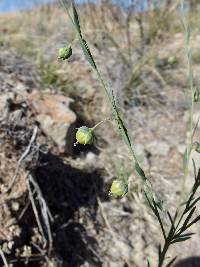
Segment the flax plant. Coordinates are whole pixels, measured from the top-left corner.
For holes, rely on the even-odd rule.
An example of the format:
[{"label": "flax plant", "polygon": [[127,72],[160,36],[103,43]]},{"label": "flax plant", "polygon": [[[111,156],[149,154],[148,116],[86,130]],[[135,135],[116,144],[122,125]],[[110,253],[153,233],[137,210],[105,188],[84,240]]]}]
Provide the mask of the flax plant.
[{"label": "flax plant", "polygon": [[[116,102],[112,89],[104,81],[87,43],[83,36],[79,18],[74,0],[70,0],[70,4],[68,7],[66,0],[60,0],[68,15],[76,32],[78,41],[86,59],[95,73],[106,95],[112,111],[112,116],[121,137],[125,144],[128,148],[133,161],[134,167],[136,172],[140,177],[143,184],[143,191],[150,208],[155,216],[160,227],[160,230],[163,236],[163,244],[158,245],[158,261],[157,266],[160,267],[164,266],[169,267],[175,262],[176,257],[172,259],[166,264],[166,257],[169,249],[173,244],[190,239],[193,233],[187,231],[190,227],[200,220],[200,216],[194,217],[196,206],[200,200],[200,197],[197,196],[197,192],[200,186],[200,171],[196,170],[195,162],[193,160],[194,172],[194,182],[191,191],[187,196],[185,201],[178,206],[176,211],[173,215],[168,211],[164,211],[161,201],[154,190],[149,179],[146,175],[139,163],[135,153],[134,148],[129,136],[128,130],[125,125]],[[193,125],[192,118],[194,106],[194,95],[195,91],[194,86],[192,64],[192,52],[190,46],[190,28],[184,13],[184,0],[181,0],[181,15],[185,33],[186,44],[189,74],[191,97],[190,131],[190,136],[184,156],[184,172],[187,176],[189,158],[191,153],[194,134],[196,127]],[[88,144],[93,138],[94,130],[102,123],[100,123],[90,129],[84,126],[78,129],[76,138],[79,144]],[[111,194],[119,196],[124,196],[128,190],[128,185],[121,180],[118,180],[113,183],[111,187]],[[72,15],[69,10],[70,6],[72,10]],[[150,267],[150,262],[148,262],[148,266]]]},{"label": "flax plant", "polygon": [[138,174],[141,178],[145,185],[146,190],[148,190],[148,194],[150,193],[153,197],[153,189],[149,180],[146,176],[138,161],[135,153],[133,147],[132,143],[130,139],[128,131],[124,123],[118,108],[116,104],[116,101],[114,96],[113,91],[105,82],[103,79],[89,48],[87,42],[83,37],[80,24],[79,18],[74,0],[71,1],[72,7],[72,11],[73,15],[70,14],[67,5],[66,1],[62,0],[60,0],[61,3],[67,12],[68,15],[76,31],[78,41],[87,61],[88,61],[96,75],[106,95],[111,107],[114,120],[118,131],[122,139],[128,148],[131,156],[132,156],[135,165],[135,169]]}]

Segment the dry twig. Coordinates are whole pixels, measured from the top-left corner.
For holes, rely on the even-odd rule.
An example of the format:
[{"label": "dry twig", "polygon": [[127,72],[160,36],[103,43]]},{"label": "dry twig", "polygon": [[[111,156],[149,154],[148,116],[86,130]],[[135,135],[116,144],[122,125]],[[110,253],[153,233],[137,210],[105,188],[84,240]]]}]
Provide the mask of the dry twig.
[{"label": "dry twig", "polygon": [[0,251],[0,255],[2,259],[5,266],[5,267],[9,267],[8,263],[5,256],[3,251],[2,250],[1,248]]},{"label": "dry twig", "polygon": [[6,192],[10,191],[14,184],[17,178],[19,171],[19,170],[24,159],[27,157],[31,150],[33,144],[36,138],[38,129],[36,125],[34,129],[33,128],[33,133],[30,141],[25,151],[20,158],[17,164],[16,170],[11,182],[7,189],[4,193],[8,193]]},{"label": "dry twig", "polygon": [[34,180],[33,176],[29,173],[27,177],[28,179],[26,180],[29,193],[29,195],[32,206],[39,229],[43,237],[45,246],[47,245],[47,241],[45,235],[45,231],[43,227],[39,217],[39,213],[38,213],[34,198],[34,195],[31,189],[31,183],[34,188],[34,190],[37,194],[37,198],[39,202],[41,211],[41,215],[47,232],[49,244],[49,252],[51,251],[53,242],[50,224],[50,221],[53,221],[53,218],[49,209],[42,195],[42,193],[39,186],[35,180]]}]

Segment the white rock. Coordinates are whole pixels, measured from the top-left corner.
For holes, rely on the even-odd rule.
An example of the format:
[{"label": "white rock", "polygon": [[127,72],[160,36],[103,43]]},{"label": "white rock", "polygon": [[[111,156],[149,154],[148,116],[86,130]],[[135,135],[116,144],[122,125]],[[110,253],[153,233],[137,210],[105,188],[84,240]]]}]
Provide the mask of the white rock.
[{"label": "white rock", "polygon": [[65,149],[66,144],[67,140],[67,133],[70,125],[67,123],[65,123],[53,120],[53,118],[47,115],[41,114],[37,116],[36,115],[36,119],[40,124],[40,126],[46,135],[52,138],[52,139],[55,143],[60,149]]},{"label": "white rock", "polygon": [[94,153],[90,152],[88,152],[86,156],[86,160],[89,162],[93,162],[96,158],[96,155]]},{"label": "white rock", "polygon": [[18,211],[20,207],[19,203],[17,202],[13,202],[12,205],[12,210],[14,211]]},{"label": "white rock", "polygon": [[67,97],[60,95],[55,95],[48,93],[44,93],[42,94],[37,92],[33,92],[30,96],[30,100],[33,107],[36,113],[36,119],[40,124],[41,128],[46,135],[52,138],[52,139],[62,151],[66,150],[66,146],[73,147],[73,139],[69,131],[74,131],[73,126],[76,120],[76,116],[74,112],[70,108],[70,103],[74,101]]}]

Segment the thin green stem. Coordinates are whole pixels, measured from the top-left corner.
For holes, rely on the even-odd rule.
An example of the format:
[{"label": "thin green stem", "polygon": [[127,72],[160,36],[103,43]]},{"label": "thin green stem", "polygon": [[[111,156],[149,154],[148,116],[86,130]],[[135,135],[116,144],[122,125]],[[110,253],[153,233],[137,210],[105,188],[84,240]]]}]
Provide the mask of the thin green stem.
[{"label": "thin green stem", "polygon": [[105,122],[112,120],[110,119],[112,118],[107,118],[103,120],[98,123],[92,128],[90,129],[94,131],[95,129]]},{"label": "thin green stem", "polygon": [[158,266],[158,267],[162,267],[166,256],[166,254],[168,250],[170,245],[170,241],[167,240],[169,239],[166,239],[163,249],[161,252],[159,259]]},{"label": "thin green stem", "polygon": [[193,141],[194,133],[193,113],[194,113],[194,90],[195,92],[194,83],[194,79],[192,63],[192,51],[190,45],[190,37],[191,35],[190,26],[187,19],[185,15],[184,6],[184,0],[180,0],[181,12],[181,17],[185,35],[185,42],[187,59],[188,67],[188,71],[189,83],[191,98],[191,104],[189,120],[189,138],[187,138],[186,155],[185,153],[186,160],[184,164],[184,178],[182,182],[181,188],[181,192],[179,202],[179,207],[184,197],[186,188],[185,189],[185,184],[188,173],[188,169],[190,157],[191,154]]},{"label": "thin green stem", "polygon": [[120,119],[119,114],[117,110],[117,107],[114,105],[113,100],[111,96],[103,79],[102,78],[100,73],[98,69],[96,69],[96,71],[97,77],[99,81],[104,89],[108,99],[111,105],[114,117],[117,123],[117,126],[120,126],[122,131],[122,134],[120,135],[123,135],[122,138],[127,146],[130,152],[133,157],[134,161],[138,163],[138,161],[134,151],[131,143],[129,139],[128,142],[124,140],[124,136],[126,136],[126,134],[123,126],[121,122],[121,117]]}]

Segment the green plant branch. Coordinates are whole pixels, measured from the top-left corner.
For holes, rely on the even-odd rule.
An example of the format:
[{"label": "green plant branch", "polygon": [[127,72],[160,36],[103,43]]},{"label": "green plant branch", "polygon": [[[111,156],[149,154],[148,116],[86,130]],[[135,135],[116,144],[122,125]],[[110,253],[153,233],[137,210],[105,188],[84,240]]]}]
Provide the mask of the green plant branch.
[{"label": "green plant branch", "polygon": [[[94,60],[86,41],[83,38],[79,21],[79,19],[74,0],[71,0],[72,7],[73,13],[73,17],[70,15],[64,0],[61,0],[67,12],[72,23],[75,28],[80,45],[87,60],[95,72],[99,81],[105,92],[112,109],[113,116],[117,127],[124,142],[127,146],[134,161],[135,165],[135,169],[138,174],[142,180],[144,184],[143,190],[150,207],[156,217],[161,229],[164,239],[164,243],[163,247],[159,246],[158,261],[158,267],[162,267],[165,261],[166,255],[170,246],[175,243],[184,241],[190,238],[193,233],[186,233],[184,232],[200,219],[200,216],[198,216],[194,219],[192,219],[196,208],[195,204],[197,204],[200,198],[195,198],[195,194],[200,186],[200,172],[199,170],[197,177],[195,173],[195,179],[193,187],[188,199],[184,204],[185,208],[179,217],[180,210],[179,206],[173,218],[169,212],[167,212],[171,226],[168,232],[163,222],[161,214],[160,214],[163,210],[161,204],[158,200],[157,196],[154,192],[150,182],[146,176],[138,161],[136,156],[127,130],[124,124],[115,101],[112,89],[108,88],[103,79]],[[194,89],[193,80],[193,75],[191,61],[191,50],[189,49],[188,52],[189,76],[190,76],[190,87],[192,93]],[[191,132],[189,148],[187,150],[185,166],[188,166],[188,157],[191,151],[193,135],[193,122],[191,122],[190,127]],[[166,267],[168,267],[172,265],[176,258],[176,256],[168,263]],[[187,30],[187,44],[189,48],[189,46],[190,34]],[[192,103],[191,116],[193,113],[193,107],[194,103]],[[184,26],[188,29],[186,22],[184,20]],[[181,0],[182,5],[184,0]],[[150,266],[150,263],[147,264]]]},{"label": "green plant branch", "polygon": [[[200,220],[200,215],[193,219],[192,218],[196,209],[194,205],[198,203],[200,199],[200,197],[195,198],[195,193],[196,195],[197,190],[200,186],[200,169],[196,178],[196,176],[195,175],[195,180],[190,194],[187,201],[185,202],[185,206],[179,218],[178,222],[176,222],[178,215],[179,210],[178,208],[176,212],[173,219],[171,215],[168,211],[168,215],[171,225],[170,229],[166,237],[166,231],[163,224],[159,219],[159,212],[156,208],[155,203],[153,208],[152,206],[151,208],[158,219],[160,224],[161,229],[164,234],[163,233],[164,239],[164,243],[163,248],[162,250],[160,245],[159,247],[159,251],[158,255],[159,255],[158,267],[162,267],[163,266],[167,251],[168,251],[169,247],[175,243],[185,241],[191,238],[191,236],[195,233],[185,233],[191,226]],[[172,265],[176,258],[175,258],[166,266],[168,267]]]},{"label": "green plant branch", "polygon": [[[76,31],[80,45],[87,60],[90,64],[93,69],[96,73],[98,79],[104,90],[109,101],[110,102],[114,118],[116,122],[117,127],[123,140],[127,146],[135,162],[135,168],[137,172],[142,179],[144,181],[148,180],[138,161],[131,143],[128,132],[119,113],[117,106],[116,106],[114,97],[111,90],[108,89],[103,79],[93,58],[88,46],[86,42],[83,38],[79,21],[78,14],[76,10],[75,4],[74,0],[71,0],[73,12],[73,19],[69,12],[67,6],[66,1],[62,0],[59,1],[61,1],[63,6],[67,11],[67,13]],[[150,191],[150,188],[148,184],[148,188]]]}]

